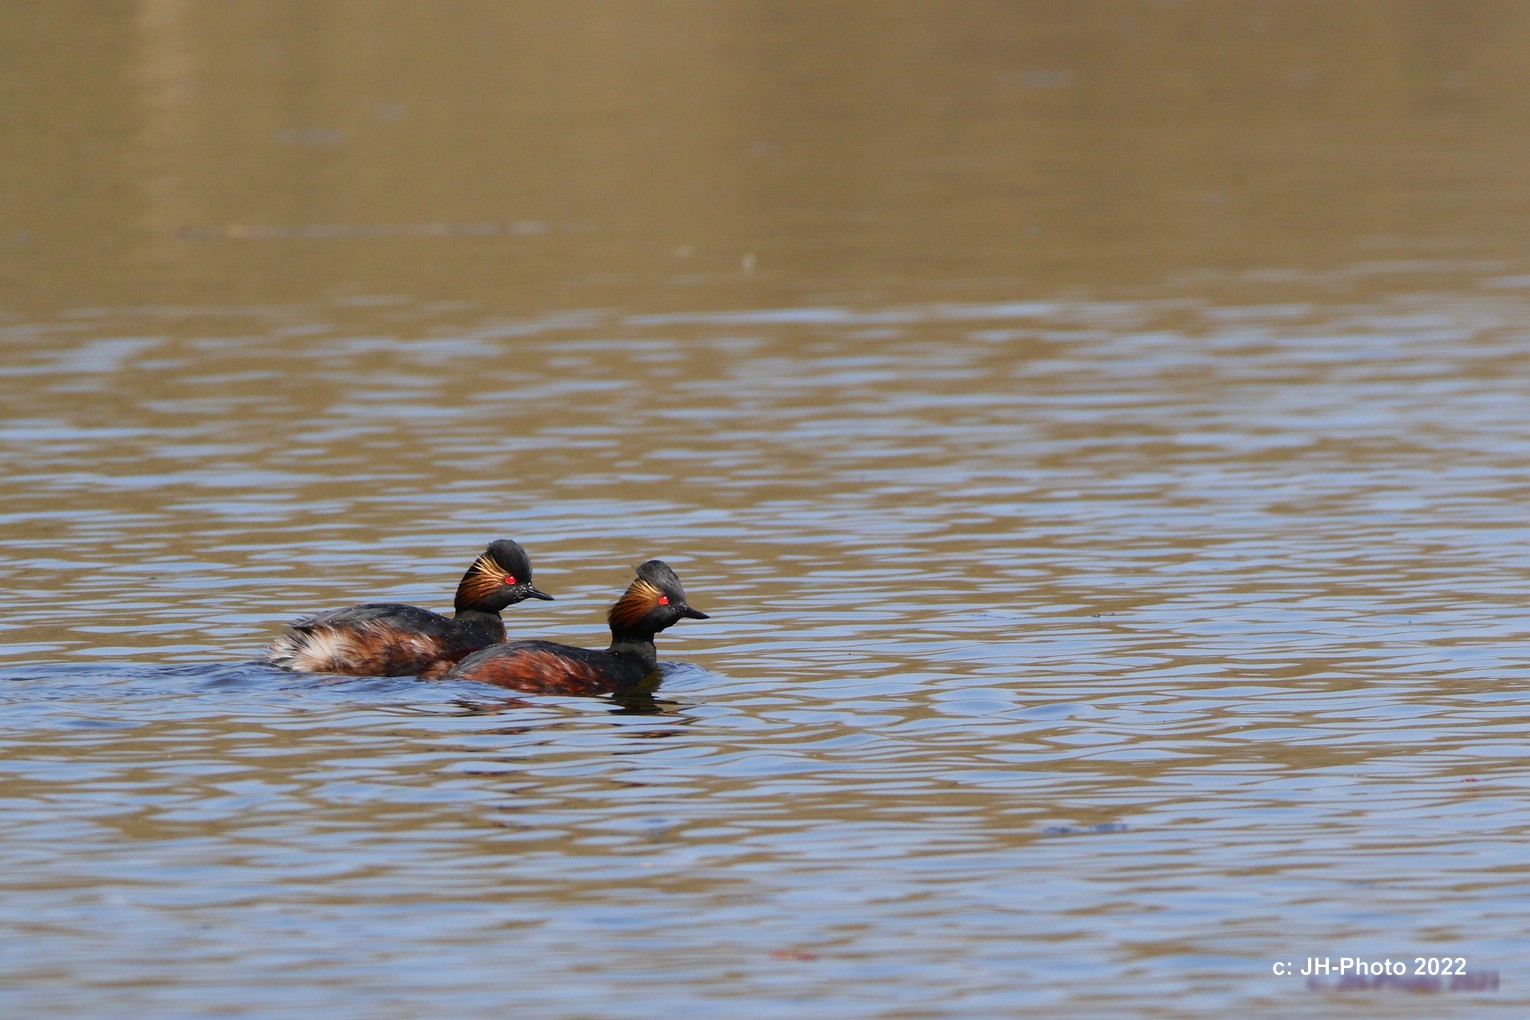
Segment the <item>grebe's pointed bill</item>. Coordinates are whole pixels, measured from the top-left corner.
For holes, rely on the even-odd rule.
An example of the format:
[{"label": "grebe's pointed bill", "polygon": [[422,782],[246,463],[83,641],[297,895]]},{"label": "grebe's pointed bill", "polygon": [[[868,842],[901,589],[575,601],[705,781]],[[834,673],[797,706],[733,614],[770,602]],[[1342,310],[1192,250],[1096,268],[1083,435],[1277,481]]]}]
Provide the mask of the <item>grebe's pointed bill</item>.
[{"label": "grebe's pointed bill", "polygon": [[554,597],[527,583],[524,590],[527,597],[550,601],[555,601]]},{"label": "grebe's pointed bill", "polygon": [[681,616],[688,618],[701,620],[710,619],[709,615],[694,609],[686,605],[684,605],[678,609]]}]

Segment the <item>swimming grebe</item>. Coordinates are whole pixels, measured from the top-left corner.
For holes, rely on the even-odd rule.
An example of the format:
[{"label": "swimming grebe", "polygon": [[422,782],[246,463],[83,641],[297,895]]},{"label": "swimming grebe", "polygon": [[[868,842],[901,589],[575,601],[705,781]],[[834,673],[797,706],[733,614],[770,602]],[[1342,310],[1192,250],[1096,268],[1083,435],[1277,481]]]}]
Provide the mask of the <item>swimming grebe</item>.
[{"label": "swimming grebe", "polygon": [[527,598],[554,599],[534,586],[529,558],[518,543],[506,539],[491,543],[463,575],[455,596],[455,618],[449,618],[414,606],[392,603],[370,603],[324,613],[292,623],[267,649],[267,662],[290,669],[364,676],[439,675],[469,653],[507,638],[500,611]]},{"label": "swimming grebe", "polygon": [[637,577],[607,613],[612,639],[608,650],[588,649],[539,640],[521,640],[486,647],[464,658],[444,674],[444,678],[466,678],[532,693],[587,695],[622,693],[637,689],[658,670],[654,636],[683,618],[708,619],[708,615],[689,607],[680,581],[672,569],[660,560],[651,560],[636,568]]}]

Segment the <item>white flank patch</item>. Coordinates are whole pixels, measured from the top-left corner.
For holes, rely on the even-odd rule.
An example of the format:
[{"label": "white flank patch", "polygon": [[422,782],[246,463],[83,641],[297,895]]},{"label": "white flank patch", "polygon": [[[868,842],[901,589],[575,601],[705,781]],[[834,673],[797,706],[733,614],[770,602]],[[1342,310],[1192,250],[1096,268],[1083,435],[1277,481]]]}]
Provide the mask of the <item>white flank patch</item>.
[{"label": "white flank patch", "polygon": [[269,648],[268,659],[274,664],[294,669],[318,672],[329,671],[340,658],[350,651],[349,635],[327,628],[322,628],[305,634],[295,633],[284,634],[276,639]]}]

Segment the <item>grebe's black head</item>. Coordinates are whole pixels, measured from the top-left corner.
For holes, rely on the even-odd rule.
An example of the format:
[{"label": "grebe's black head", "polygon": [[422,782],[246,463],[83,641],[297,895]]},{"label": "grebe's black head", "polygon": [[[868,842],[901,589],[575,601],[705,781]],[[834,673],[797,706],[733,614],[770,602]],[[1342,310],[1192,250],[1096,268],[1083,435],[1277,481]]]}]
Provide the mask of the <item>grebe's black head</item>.
[{"label": "grebe's black head", "polygon": [[658,560],[650,560],[636,568],[637,576],[627,590],[611,607],[608,617],[614,635],[654,635],[684,618],[709,619],[708,615],[689,607],[680,579],[668,565]]},{"label": "grebe's black head", "polygon": [[496,612],[528,598],[554,600],[551,596],[537,589],[532,582],[532,571],[529,557],[518,543],[510,540],[499,540],[490,544],[465,573],[457,591],[455,603],[456,611],[472,610]]}]

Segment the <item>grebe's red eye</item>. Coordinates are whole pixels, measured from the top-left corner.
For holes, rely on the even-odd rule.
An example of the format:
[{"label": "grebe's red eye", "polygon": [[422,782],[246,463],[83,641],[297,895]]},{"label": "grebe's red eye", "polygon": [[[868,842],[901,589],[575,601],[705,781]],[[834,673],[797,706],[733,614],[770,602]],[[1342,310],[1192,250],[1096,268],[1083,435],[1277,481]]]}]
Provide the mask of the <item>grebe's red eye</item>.
[{"label": "grebe's red eye", "polygon": [[667,596],[661,595],[658,600],[658,604],[663,605],[669,605],[669,600]]},{"label": "grebe's red eye", "polygon": [[504,578],[503,583],[507,585],[514,585],[516,581],[513,575],[506,575]]}]

